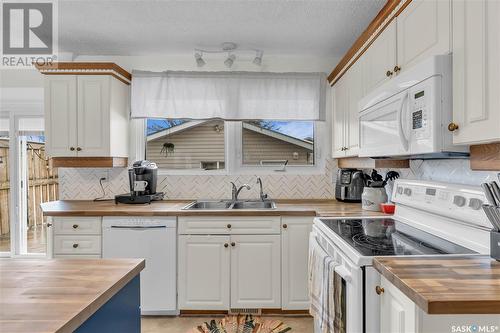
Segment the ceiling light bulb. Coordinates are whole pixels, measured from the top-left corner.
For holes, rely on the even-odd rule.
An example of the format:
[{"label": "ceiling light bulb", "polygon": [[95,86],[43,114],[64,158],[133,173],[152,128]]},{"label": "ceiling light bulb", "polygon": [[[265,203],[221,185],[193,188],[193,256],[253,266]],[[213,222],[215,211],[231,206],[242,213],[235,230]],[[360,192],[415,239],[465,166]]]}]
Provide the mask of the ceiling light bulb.
[{"label": "ceiling light bulb", "polygon": [[195,56],[196,62],[198,67],[203,67],[206,63],[202,58],[202,54],[198,53],[195,53],[195,54],[194,58]]},{"label": "ceiling light bulb", "polygon": [[230,54],[232,55],[229,55],[227,59],[224,62],[224,63],[226,67],[231,68],[234,62],[235,58],[236,58],[234,54]]},{"label": "ceiling light bulb", "polygon": [[263,52],[261,51],[257,51],[257,53],[253,61],[254,64],[258,66],[261,66],[262,62],[262,60]]}]

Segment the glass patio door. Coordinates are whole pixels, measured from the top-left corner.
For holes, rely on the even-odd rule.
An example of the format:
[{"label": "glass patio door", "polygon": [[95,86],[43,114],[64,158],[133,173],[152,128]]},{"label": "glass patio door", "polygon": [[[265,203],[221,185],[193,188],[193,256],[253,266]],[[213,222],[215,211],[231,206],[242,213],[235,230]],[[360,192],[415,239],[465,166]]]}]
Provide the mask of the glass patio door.
[{"label": "glass patio door", "polygon": [[[58,196],[57,172],[49,167],[45,152],[44,121],[41,115],[11,115],[8,119],[0,118],[0,131],[0,256],[46,256],[47,232],[46,220],[43,216],[40,207],[41,202],[57,200]],[[9,220],[8,224],[3,220]]]}]

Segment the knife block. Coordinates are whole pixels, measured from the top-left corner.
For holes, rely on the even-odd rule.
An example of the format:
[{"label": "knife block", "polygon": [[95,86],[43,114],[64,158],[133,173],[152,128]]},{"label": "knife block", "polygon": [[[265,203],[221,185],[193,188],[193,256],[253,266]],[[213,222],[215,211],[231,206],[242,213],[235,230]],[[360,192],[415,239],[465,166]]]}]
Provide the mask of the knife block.
[{"label": "knife block", "polygon": [[490,254],[491,258],[496,259],[494,260],[500,261],[500,232],[495,230],[491,230],[490,233]]}]

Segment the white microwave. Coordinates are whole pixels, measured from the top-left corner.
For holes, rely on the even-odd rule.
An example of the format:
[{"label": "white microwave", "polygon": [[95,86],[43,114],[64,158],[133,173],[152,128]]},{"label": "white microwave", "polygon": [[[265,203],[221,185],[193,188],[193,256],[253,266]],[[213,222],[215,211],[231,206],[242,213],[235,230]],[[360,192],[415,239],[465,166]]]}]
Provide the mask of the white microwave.
[{"label": "white microwave", "polygon": [[447,126],[452,120],[452,70],[451,55],[433,56],[409,69],[383,84],[370,93],[359,102],[360,148],[359,157],[378,157],[382,158],[397,157],[429,158],[450,157],[462,157],[468,155],[468,146],[453,146],[452,141],[452,133],[447,130]]}]

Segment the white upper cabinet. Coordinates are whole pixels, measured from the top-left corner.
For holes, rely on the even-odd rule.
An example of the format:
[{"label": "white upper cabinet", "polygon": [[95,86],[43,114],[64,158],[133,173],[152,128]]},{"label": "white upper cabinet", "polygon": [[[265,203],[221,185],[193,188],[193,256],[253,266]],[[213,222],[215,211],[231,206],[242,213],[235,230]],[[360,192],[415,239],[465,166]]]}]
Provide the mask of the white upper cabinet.
[{"label": "white upper cabinet", "polygon": [[46,145],[47,153],[51,156],[76,156],[77,136],[77,98],[76,100],[77,81],[76,76],[70,75],[63,75],[59,76],[53,76],[45,80],[44,94],[45,110],[45,125]]},{"label": "white upper cabinet", "polygon": [[359,113],[358,104],[360,100],[364,95],[365,91],[363,81],[363,73],[362,71],[365,57],[361,57],[351,68],[348,78],[348,107],[346,110],[347,113],[345,117],[346,119],[346,148],[345,152],[347,157],[357,155],[359,151]]},{"label": "white upper cabinet", "polygon": [[332,146],[332,157],[345,157],[345,134],[344,136],[345,128],[344,119],[345,115],[345,111],[347,107],[348,96],[348,92],[346,88],[346,79],[345,75],[339,79],[339,81],[331,88],[332,92],[331,97],[333,98],[332,107],[333,105],[332,113],[333,111],[332,122],[332,137],[333,141]]},{"label": "white upper cabinet", "polygon": [[500,37],[500,2],[480,0],[476,1],[453,1],[453,122],[448,129],[453,131],[453,144],[467,144],[488,143],[500,140]]},{"label": "white upper cabinet", "polygon": [[403,71],[415,64],[433,55],[448,54],[451,50],[451,1],[447,0],[413,0],[397,18],[397,64]]},{"label": "white upper cabinet", "polygon": [[79,76],[78,78],[78,127],[77,131],[78,135],[78,156],[105,156],[109,154],[110,127],[109,115],[110,81],[112,77],[98,75],[92,76]]},{"label": "white upper cabinet", "polygon": [[47,152],[50,157],[128,157],[129,100],[129,86],[109,75],[47,75],[45,79],[45,107],[47,147]]},{"label": "white upper cabinet", "polygon": [[332,89],[333,106],[332,127],[333,134],[332,157],[346,157],[357,156],[359,149],[359,116],[358,103],[364,93],[363,74],[362,76],[363,57],[355,63],[352,66],[344,76],[336,83]]},{"label": "white upper cabinet", "polygon": [[394,68],[397,64],[396,51],[397,30],[396,25],[396,21],[394,20],[384,29],[367,50],[364,55],[363,74],[363,80],[366,93],[368,93],[389,79],[394,75]]},{"label": "white upper cabinet", "polygon": [[[407,69],[431,56],[451,53],[451,16],[452,4],[450,0],[412,0],[405,9],[384,28],[362,55],[343,75],[333,86],[332,149],[332,156],[336,158],[357,156],[359,152],[359,101],[379,86]],[[498,78],[495,82],[498,88]],[[498,122],[494,124],[498,127]]]}]

